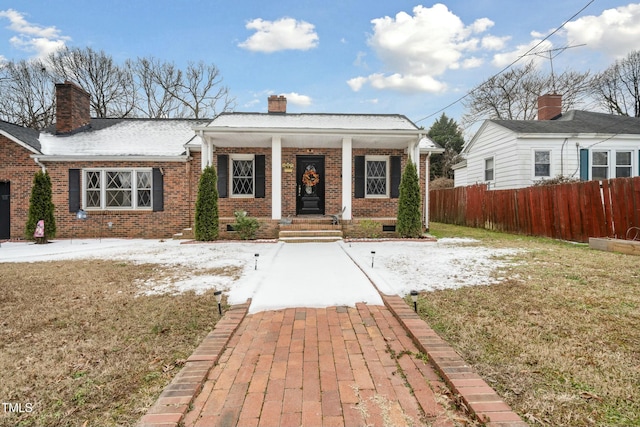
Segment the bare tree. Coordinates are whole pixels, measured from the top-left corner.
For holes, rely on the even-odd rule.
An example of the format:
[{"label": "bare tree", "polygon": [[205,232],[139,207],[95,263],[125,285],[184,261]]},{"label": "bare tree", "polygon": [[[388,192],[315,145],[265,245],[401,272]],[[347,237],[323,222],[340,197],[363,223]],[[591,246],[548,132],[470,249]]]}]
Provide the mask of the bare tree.
[{"label": "bare tree", "polygon": [[218,68],[214,64],[207,65],[201,61],[197,63],[190,62],[184,72],[177,69],[173,63],[159,64],[155,74],[157,83],[176,100],[181,104],[176,114],[177,117],[187,117],[198,118],[213,117],[221,112],[232,110],[235,106],[235,99],[230,97],[228,88],[222,85],[222,77]]},{"label": "bare tree", "polygon": [[154,58],[140,58],[135,62],[129,64],[134,74],[140,96],[139,101],[136,105],[136,111],[137,115],[152,118],[174,117],[180,112],[181,104],[173,95],[178,89],[178,83],[181,78],[181,73],[171,64],[163,63]]},{"label": "bare tree", "polygon": [[48,62],[53,73],[61,80],[71,80],[78,84],[90,94],[91,107],[96,117],[126,117],[132,115],[136,101],[136,93],[132,75],[129,69],[115,64],[113,58],[102,51],[95,51],[90,48],[66,48],[49,55]]},{"label": "bare tree", "polygon": [[491,78],[475,88],[463,103],[467,110],[462,120],[464,127],[483,119],[531,120],[537,117],[537,100],[539,96],[548,93],[557,93],[563,95],[563,109],[567,110],[574,108],[590,93],[590,72],[581,73],[572,71],[566,71],[557,76],[543,74],[537,68],[532,60],[520,68],[515,68]]},{"label": "bare tree", "polygon": [[0,67],[0,118],[3,120],[27,127],[40,130],[52,124],[55,117],[53,79],[47,70],[44,63],[38,60],[28,61],[23,60],[18,62],[5,62]]},{"label": "bare tree", "polygon": [[230,96],[228,87],[222,85],[222,77],[217,66],[203,63],[189,63],[186,70],[181,70],[173,63],[165,62],[152,58],[139,58],[135,61],[126,61],[121,65],[116,64],[112,57],[102,51],[97,52],[89,48],[66,48],[49,56],[46,61],[0,62],[0,119],[40,130],[52,124],[55,116],[55,82],[70,80],[76,83],[90,94],[90,103],[93,117],[204,118],[213,117],[220,113],[235,108],[235,99]]},{"label": "bare tree", "polygon": [[637,117],[640,117],[640,51],[636,50],[628,54],[624,59],[617,61],[604,71],[596,76],[593,81],[593,89],[594,95],[603,107],[613,114]]}]

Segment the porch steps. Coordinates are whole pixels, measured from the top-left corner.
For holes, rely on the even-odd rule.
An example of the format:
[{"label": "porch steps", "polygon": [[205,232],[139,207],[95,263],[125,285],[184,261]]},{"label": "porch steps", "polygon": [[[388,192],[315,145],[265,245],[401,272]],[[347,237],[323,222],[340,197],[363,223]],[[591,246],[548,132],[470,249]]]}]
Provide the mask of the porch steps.
[{"label": "porch steps", "polygon": [[343,239],[343,233],[341,225],[333,224],[331,218],[326,216],[319,216],[317,217],[299,217],[290,219],[290,223],[281,224],[279,232],[279,240],[284,242],[291,243],[324,242],[335,242]]},{"label": "porch steps", "polygon": [[191,228],[185,228],[180,232],[173,235],[173,239],[183,239],[192,240],[195,238],[193,229]]}]

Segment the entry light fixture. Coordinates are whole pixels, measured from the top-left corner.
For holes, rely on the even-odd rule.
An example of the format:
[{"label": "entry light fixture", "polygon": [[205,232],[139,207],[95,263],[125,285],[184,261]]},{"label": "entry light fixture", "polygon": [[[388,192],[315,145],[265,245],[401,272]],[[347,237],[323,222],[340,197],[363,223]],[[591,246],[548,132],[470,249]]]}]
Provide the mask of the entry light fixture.
[{"label": "entry light fixture", "polygon": [[414,290],[413,289],[410,293],[414,306],[414,311],[417,312],[417,305],[418,295],[418,291]]},{"label": "entry light fixture", "polygon": [[217,302],[219,314],[222,315],[221,301],[222,299],[222,291],[215,291],[214,294],[215,297]]}]

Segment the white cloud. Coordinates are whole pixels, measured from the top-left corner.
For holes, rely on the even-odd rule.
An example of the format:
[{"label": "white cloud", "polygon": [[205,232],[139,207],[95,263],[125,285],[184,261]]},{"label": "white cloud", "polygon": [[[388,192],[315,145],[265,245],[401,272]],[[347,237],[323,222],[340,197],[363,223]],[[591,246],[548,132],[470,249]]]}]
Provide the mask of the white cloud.
[{"label": "white cloud", "polygon": [[286,96],[287,102],[298,106],[305,107],[311,105],[312,101],[311,97],[304,95],[299,94],[295,92],[291,92],[289,93],[285,93],[280,95]]},{"label": "white cloud", "polygon": [[56,51],[64,47],[66,42],[70,40],[70,37],[64,36],[61,33],[55,26],[45,27],[35,24],[29,22],[25,19],[25,15],[13,9],[8,9],[0,11],[0,18],[5,18],[9,20],[10,24],[7,28],[19,34],[10,38],[10,43],[16,48],[28,52],[34,53],[36,57],[43,58]]},{"label": "white cloud", "polygon": [[632,3],[625,6],[604,10],[600,16],[586,16],[565,24],[567,37],[571,44],[586,44],[588,48],[603,52],[615,58],[620,58],[625,56],[630,52],[637,49],[640,45],[640,3]]},{"label": "white cloud", "polygon": [[242,48],[253,51],[268,53],[284,50],[308,50],[317,46],[319,38],[317,34],[314,30],[315,26],[304,21],[297,21],[292,18],[282,18],[276,21],[267,21],[259,18],[251,21],[246,24],[246,28],[250,30],[255,30],[256,32],[243,42],[238,45]]},{"label": "white cloud", "polygon": [[383,63],[387,72],[352,78],[347,82],[353,91],[358,91],[367,83],[377,89],[392,89],[402,91],[441,92],[447,87],[438,78],[448,70],[472,66],[479,61],[466,57],[469,53],[477,50],[481,45],[481,40],[476,36],[493,26],[493,21],[487,18],[481,18],[467,26],[443,4],[436,4],[430,8],[419,5],[413,8],[413,16],[401,11],[394,17],[388,16],[372,20],[373,32],[369,39],[369,44]]},{"label": "white cloud", "polygon": [[500,37],[489,35],[482,37],[481,46],[482,48],[488,50],[499,50],[505,47],[507,41],[511,38],[510,36]]},{"label": "white cloud", "polygon": [[[528,52],[535,47],[534,52],[541,52],[552,49],[553,46],[551,42],[547,40],[541,43],[540,39],[535,39],[524,45],[518,45],[515,50],[494,55],[492,63],[494,66],[502,68],[510,64],[520,57]],[[526,58],[522,59],[526,62],[529,62],[529,60],[533,60],[538,63],[545,61],[545,56],[546,55],[538,56],[530,54]],[[535,46],[539,44],[539,46]],[[547,54],[546,58],[548,58]]]}]

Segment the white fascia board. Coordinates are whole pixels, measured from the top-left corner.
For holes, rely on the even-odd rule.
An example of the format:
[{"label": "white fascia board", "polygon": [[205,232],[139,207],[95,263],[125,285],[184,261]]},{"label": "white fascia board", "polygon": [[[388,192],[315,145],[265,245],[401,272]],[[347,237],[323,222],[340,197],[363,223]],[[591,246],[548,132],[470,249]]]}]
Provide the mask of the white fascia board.
[{"label": "white fascia board", "polygon": [[312,134],[341,136],[345,135],[374,136],[420,136],[425,130],[417,129],[352,129],[344,128],[340,129],[336,128],[287,128],[265,127],[256,128],[254,127],[197,127],[193,130],[200,131],[204,131],[204,134],[228,134],[230,135],[242,133],[271,135],[274,134],[280,135],[293,134],[298,134],[307,135]]},{"label": "white fascia board", "polygon": [[10,140],[16,143],[22,147],[36,154],[41,154],[38,150],[31,146],[14,137],[14,136],[4,131],[0,130],[0,135],[4,136]]},{"label": "white fascia board", "polygon": [[30,158],[36,158],[41,162],[69,162],[80,161],[103,162],[120,161],[143,162],[185,162],[189,160],[189,156],[184,155],[178,156],[123,156],[107,155],[103,156],[71,155],[31,155]]}]

